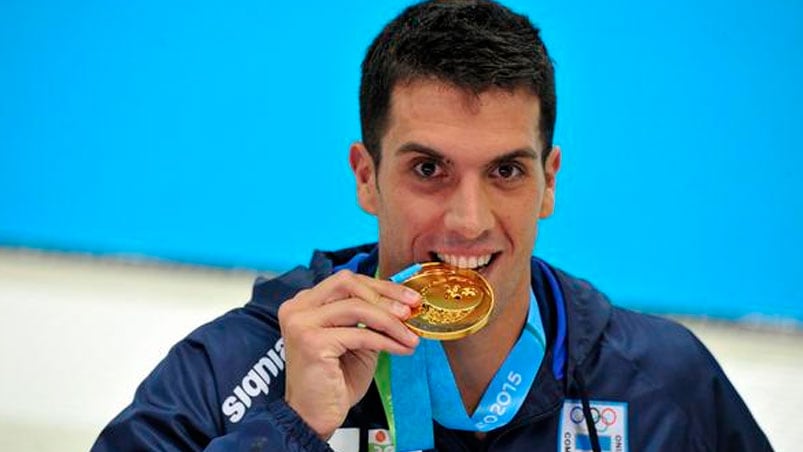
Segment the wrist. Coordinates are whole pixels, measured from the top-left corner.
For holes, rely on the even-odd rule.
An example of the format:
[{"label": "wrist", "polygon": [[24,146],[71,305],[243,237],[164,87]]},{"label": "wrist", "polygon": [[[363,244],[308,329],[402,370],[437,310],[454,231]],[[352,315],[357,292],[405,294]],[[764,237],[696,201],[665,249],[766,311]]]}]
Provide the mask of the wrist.
[{"label": "wrist", "polygon": [[334,433],[338,426],[331,426],[330,423],[322,422],[314,413],[312,414],[308,413],[304,410],[289,397],[285,396],[284,402],[289,409],[313,432],[324,442],[328,441]]},{"label": "wrist", "polygon": [[331,451],[328,441],[319,436],[303,418],[283,399],[276,399],[268,404],[267,409],[271,421],[282,434],[286,440],[293,444],[297,445],[297,449],[290,448],[294,450],[315,451]]}]

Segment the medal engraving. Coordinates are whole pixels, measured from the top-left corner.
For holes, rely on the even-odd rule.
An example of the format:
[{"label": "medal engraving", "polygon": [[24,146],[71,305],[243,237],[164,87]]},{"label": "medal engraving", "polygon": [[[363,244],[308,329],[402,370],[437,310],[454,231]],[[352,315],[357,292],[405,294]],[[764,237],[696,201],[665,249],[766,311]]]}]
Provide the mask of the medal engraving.
[{"label": "medal engraving", "polygon": [[401,283],[421,293],[423,300],[421,305],[406,322],[409,328],[422,337],[441,340],[452,340],[462,338],[479,330],[486,324],[493,308],[494,298],[491,286],[481,274],[473,270],[456,268],[442,263],[425,263],[420,271]]}]

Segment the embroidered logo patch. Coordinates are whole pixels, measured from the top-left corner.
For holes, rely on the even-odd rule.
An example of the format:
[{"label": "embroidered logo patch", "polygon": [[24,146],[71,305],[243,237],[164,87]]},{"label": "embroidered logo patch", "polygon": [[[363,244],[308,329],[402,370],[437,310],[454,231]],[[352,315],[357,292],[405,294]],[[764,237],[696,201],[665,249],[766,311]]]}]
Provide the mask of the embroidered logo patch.
[{"label": "embroidered logo patch", "polygon": [[[627,403],[622,402],[596,401],[589,401],[591,415],[591,419],[596,430],[600,445],[601,451],[618,452],[628,452],[627,421]],[[583,410],[581,401],[568,399],[564,401],[561,413],[560,432],[558,439],[558,451],[565,452],[577,452],[592,451],[591,437],[588,430],[586,418]]]},{"label": "embroidered logo patch", "polygon": [[[388,429],[368,429],[368,448],[370,452],[395,452],[395,448],[391,440],[390,433]],[[420,450],[410,452],[423,452]]]},{"label": "embroidered logo patch", "polygon": [[389,431],[385,429],[370,429],[368,432],[368,446],[370,452],[394,452],[394,448],[391,440]]}]

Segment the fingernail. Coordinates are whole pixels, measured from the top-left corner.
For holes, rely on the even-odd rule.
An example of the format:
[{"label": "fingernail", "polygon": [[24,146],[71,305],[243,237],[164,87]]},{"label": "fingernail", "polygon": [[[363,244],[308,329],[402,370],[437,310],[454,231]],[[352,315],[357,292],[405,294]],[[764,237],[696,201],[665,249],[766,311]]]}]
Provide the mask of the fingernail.
[{"label": "fingernail", "polygon": [[421,297],[420,293],[414,290],[409,288],[405,288],[403,293],[404,301],[406,301],[410,303],[416,303],[421,300],[420,299]]},{"label": "fingernail", "polygon": [[407,330],[407,335],[410,340],[413,341],[417,344],[419,338],[420,337],[413,332],[414,331],[408,330]]},{"label": "fingernail", "polygon": [[410,310],[408,306],[400,303],[394,302],[392,308],[395,314],[396,314],[404,319],[406,319],[410,314]]}]

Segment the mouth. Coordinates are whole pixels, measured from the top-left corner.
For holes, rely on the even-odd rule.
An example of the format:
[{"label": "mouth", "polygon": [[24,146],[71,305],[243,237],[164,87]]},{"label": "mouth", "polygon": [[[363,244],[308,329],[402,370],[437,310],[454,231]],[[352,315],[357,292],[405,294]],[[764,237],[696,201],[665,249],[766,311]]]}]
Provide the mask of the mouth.
[{"label": "mouth", "polygon": [[471,269],[479,272],[485,274],[487,270],[495,261],[501,252],[497,252],[483,255],[465,255],[431,252],[429,254],[433,261],[442,262],[463,269]]}]

